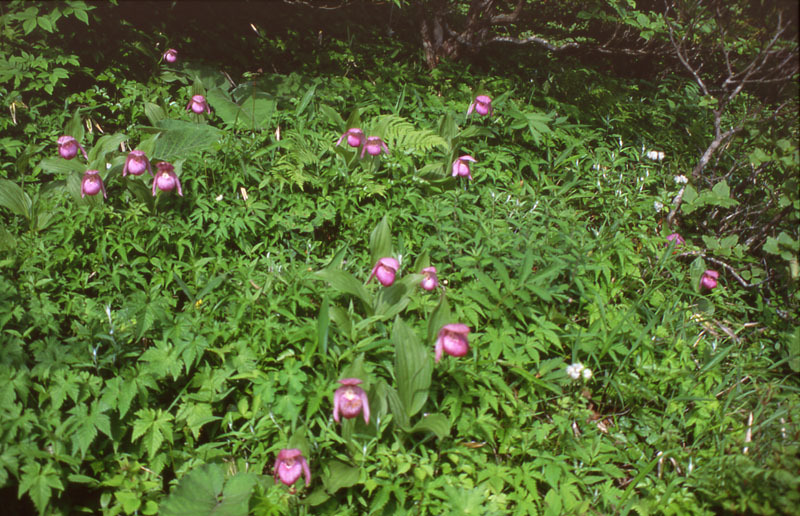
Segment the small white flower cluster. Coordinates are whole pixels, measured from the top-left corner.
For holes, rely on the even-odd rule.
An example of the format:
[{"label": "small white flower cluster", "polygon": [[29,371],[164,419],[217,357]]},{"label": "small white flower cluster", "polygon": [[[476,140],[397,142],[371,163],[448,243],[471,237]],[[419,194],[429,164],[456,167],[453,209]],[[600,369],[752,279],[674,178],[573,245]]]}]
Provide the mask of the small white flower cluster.
[{"label": "small white flower cluster", "polygon": [[687,184],[688,182],[688,178],[684,175],[678,175],[674,177],[674,182],[677,184]]},{"label": "small white flower cluster", "polygon": [[661,161],[665,158],[665,154],[663,151],[651,150],[646,153],[647,157],[652,160],[657,161]]},{"label": "small white flower cluster", "polygon": [[658,201],[654,201],[654,209],[656,212],[660,212],[663,210],[664,206],[664,205],[662,202]]},{"label": "small white flower cluster", "polygon": [[582,377],[586,380],[590,379],[592,376],[592,371],[588,368],[578,362],[567,366],[566,371],[567,375],[576,380]]}]

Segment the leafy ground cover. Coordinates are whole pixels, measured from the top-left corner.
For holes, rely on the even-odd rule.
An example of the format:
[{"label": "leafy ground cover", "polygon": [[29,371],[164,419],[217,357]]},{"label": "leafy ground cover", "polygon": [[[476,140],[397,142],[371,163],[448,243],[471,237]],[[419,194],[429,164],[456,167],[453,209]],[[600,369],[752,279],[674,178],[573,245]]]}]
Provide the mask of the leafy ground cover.
[{"label": "leafy ground cover", "polygon": [[[797,326],[796,228],[774,226],[763,249],[708,228],[704,220],[766,191],[799,214],[796,186],[769,181],[755,192],[734,175],[710,188],[691,182],[678,226],[669,229],[664,218],[711,134],[709,107],[691,79],[673,75],[654,81],[618,77],[573,60],[522,62],[513,54],[470,64],[446,63],[429,72],[411,47],[368,27],[339,40],[306,27],[277,36],[233,36],[222,43],[198,42],[198,32],[145,28],[124,5],[98,7],[77,3],[8,9],[4,30],[39,38],[35,50],[6,65],[2,92],[13,109],[2,122],[0,294],[0,492],[15,513],[68,514],[640,514],[791,513],[800,501],[798,472],[800,337]],[[747,140],[753,160],[779,178],[797,167],[797,120],[788,118]],[[360,379],[370,411],[334,413],[335,392],[346,378]],[[373,155],[338,139],[355,126],[386,143]],[[132,149],[144,151],[157,177],[127,174]],[[160,162],[171,162],[182,189],[162,190]],[[86,149],[65,160],[55,142],[68,134]],[[105,190],[86,196],[85,171],[97,170]],[[128,31],[124,43],[102,28],[119,17]],[[423,272],[435,266],[436,288],[422,289]],[[85,34],[86,48],[63,44],[78,30]],[[491,97],[491,110],[471,109],[478,94]],[[741,96],[741,110],[762,106],[756,96]],[[259,51],[282,56],[270,66],[254,57]],[[194,95],[202,95],[211,111],[190,109]],[[237,52],[229,62],[214,54],[215,45]],[[305,476],[301,460],[280,450],[299,450],[309,469]],[[178,50],[173,64],[163,58],[168,47]]]}]

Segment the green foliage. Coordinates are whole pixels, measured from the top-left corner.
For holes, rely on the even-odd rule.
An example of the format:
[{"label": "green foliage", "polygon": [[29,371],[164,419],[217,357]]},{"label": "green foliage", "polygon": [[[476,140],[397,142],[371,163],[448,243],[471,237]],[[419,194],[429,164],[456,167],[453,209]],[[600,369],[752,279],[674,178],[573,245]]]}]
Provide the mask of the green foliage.
[{"label": "green foliage", "polygon": [[[789,513],[797,504],[800,343],[797,327],[798,192],[785,178],[797,162],[796,119],[734,139],[721,160],[748,158],[756,183],[737,174],[711,183],[689,181],[678,227],[668,229],[654,202],[669,207],[713,129],[696,85],[672,74],[659,83],[627,79],[570,61],[552,60],[518,74],[510,56],[497,55],[497,68],[440,66],[431,76],[418,61],[397,58],[366,67],[397,45],[379,39],[362,52],[361,32],[348,43],[298,33],[282,42],[293,55],[311,57],[293,73],[261,72],[225,79],[222,64],[187,62],[135,76],[142,54],[156,64],[161,51],[150,32],[131,29],[118,58],[98,71],[98,88],[74,92],[59,79],[40,117],[0,138],[3,159],[0,190],[0,487],[37,513],[168,514],[637,514]],[[47,58],[66,17],[90,20],[80,1],[55,6],[10,4],[5,32],[44,36],[24,41]],[[151,176],[120,177],[127,151],[134,148],[177,165],[185,195],[150,194]],[[336,424],[330,415],[338,379],[361,378],[372,410],[368,425],[359,417]],[[300,448],[310,464],[313,481],[289,489],[273,480],[275,457],[282,448]],[[468,354],[432,361],[438,332],[448,322],[470,326]],[[350,126],[384,138],[392,153],[361,160],[358,151],[334,142]],[[90,166],[101,171],[110,197],[79,199],[80,176]],[[391,256],[401,263],[393,286],[366,281],[378,259]],[[70,133],[86,146],[90,160],[57,158],[54,140]],[[620,4],[617,14],[644,31],[661,31],[655,14]],[[763,245],[736,228],[710,227],[721,216],[761,223]],[[476,91],[493,95],[493,116],[463,116]],[[471,181],[450,176],[452,160],[466,152],[476,157]],[[205,91],[213,113],[196,117],[184,110],[189,95]],[[351,72],[320,73],[318,47],[334,50],[332,60]],[[421,269],[436,266],[440,286],[433,293],[420,289]],[[700,292],[699,277],[709,267],[721,272],[717,289]],[[749,208],[759,187],[771,204],[760,214]],[[573,380],[564,370],[579,361],[590,374]],[[21,78],[20,91],[44,91],[32,76]],[[679,231],[687,243],[667,246],[665,236]],[[184,38],[169,42],[185,57],[190,47]],[[738,108],[745,112],[759,99],[744,95]],[[664,150],[662,162],[646,158],[650,149]],[[98,16],[112,17],[121,6],[109,6]],[[105,18],[89,27],[94,38]]]}]

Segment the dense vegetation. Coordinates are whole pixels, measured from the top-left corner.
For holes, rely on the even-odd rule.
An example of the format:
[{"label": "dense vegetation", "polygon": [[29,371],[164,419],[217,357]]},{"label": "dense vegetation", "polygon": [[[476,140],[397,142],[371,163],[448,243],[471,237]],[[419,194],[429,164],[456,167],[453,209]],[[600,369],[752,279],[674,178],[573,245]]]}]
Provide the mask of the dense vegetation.
[{"label": "dense vegetation", "polygon": [[[488,24],[458,52],[446,52],[410,29],[434,6],[439,24],[480,20],[473,2],[406,2],[321,5],[154,3],[15,2],[1,5],[0,94],[8,114],[0,120],[0,495],[12,514],[788,514],[800,504],[800,332],[797,71],[797,21],[741,8],[746,2],[713,3],[717,14],[685,2],[663,12],[617,2],[589,1],[578,15],[543,1],[541,19],[515,18],[509,33],[532,44],[491,40]],[[153,171],[137,175],[129,152],[143,150]],[[604,47],[596,42],[616,24],[625,36]],[[491,98],[491,107],[474,104],[481,94]]]}]

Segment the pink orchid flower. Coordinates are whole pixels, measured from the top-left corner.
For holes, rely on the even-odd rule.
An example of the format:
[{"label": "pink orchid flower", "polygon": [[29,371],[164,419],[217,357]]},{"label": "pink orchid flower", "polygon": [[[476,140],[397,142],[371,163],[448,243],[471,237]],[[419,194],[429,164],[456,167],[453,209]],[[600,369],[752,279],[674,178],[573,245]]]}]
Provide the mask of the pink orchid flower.
[{"label": "pink orchid flower", "polygon": [[365,142],[366,138],[363,132],[360,128],[351,128],[341,135],[336,144],[338,147],[346,137],[347,144],[352,147],[356,148],[361,146]]},{"label": "pink orchid flower", "polygon": [[471,171],[470,172],[469,162],[478,162],[475,158],[469,155],[463,155],[458,158],[453,162],[452,167],[452,176],[455,177],[459,176],[464,177],[468,177],[468,179],[472,180]]},{"label": "pink orchid flower", "polygon": [[468,338],[467,336],[470,331],[469,326],[459,323],[448,324],[442,327],[438,334],[437,341],[435,347],[435,362],[438,363],[442,356],[443,351],[452,356],[459,357],[466,355],[469,351]]},{"label": "pink orchid flower", "polygon": [[204,96],[202,95],[193,95],[189,103],[187,104],[186,111],[191,111],[197,114],[206,113],[210,113],[211,111]]},{"label": "pink orchid flower", "polygon": [[435,290],[438,286],[438,281],[437,272],[435,267],[426,267],[421,271],[424,276],[423,280],[421,282],[421,286],[424,290],[429,291]]},{"label": "pink orchid flower", "polygon": [[167,162],[160,162],[156,165],[158,170],[154,177],[152,189],[153,196],[156,196],[156,189],[164,191],[169,191],[177,188],[179,196],[183,196],[182,191],[181,184],[177,175],[175,174],[173,165]]},{"label": "pink orchid flower", "polygon": [[104,199],[107,197],[106,191],[98,170],[87,170],[84,175],[81,182],[81,198],[83,198],[87,195],[93,196],[102,191]]},{"label": "pink orchid flower", "polygon": [[357,386],[363,382],[356,378],[347,378],[339,381],[343,386],[335,390],[334,397],[333,419],[338,423],[340,422],[340,414],[346,418],[353,418],[362,412],[365,423],[369,424],[370,410],[367,395],[363,388]]},{"label": "pink orchid flower", "polygon": [[475,99],[470,105],[467,112],[467,117],[474,111],[483,116],[485,116],[493,112],[492,104],[491,106],[492,101],[490,97],[485,95],[478,95]]},{"label": "pink orchid flower", "polygon": [[311,479],[311,475],[308,463],[299,449],[282,449],[279,453],[274,466],[274,479],[276,484],[279,480],[288,486],[292,485],[304,474],[306,487],[310,484]]},{"label": "pink orchid flower", "polygon": [[178,53],[176,49],[170,48],[163,55],[163,59],[168,63],[172,64],[176,62],[177,61]]},{"label": "pink orchid flower", "polygon": [[367,153],[373,156],[376,156],[384,152],[388,155],[390,154],[387,146],[385,142],[379,137],[373,136],[367,138],[362,149],[361,156],[362,159],[366,153]]},{"label": "pink orchid flower", "polygon": [[57,142],[59,155],[63,158],[68,160],[74,158],[77,154],[79,149],[83,154],[88,162],[88,156],[85,150],[79,142],[74,137],[65,135],[58,138]]},{"label": "pink orchid flower", "polygon": [[384,286],[390,286],[395,282],[396,273],[399,268],[399,263],[395,258],[389,257],[385,257],[378,260],[371,273],[367,281],[368,284],[374,276]]},{"label": "pink orchid flower", "polygon": [[706,270],[703,274],[700,280],[700,285],[701,289],[713,290],[718,284],[719,273],[714,270]]},{"label": "pink orchid flower", "polygon": [[132,175],[137,176],[141,175],[147,170],[152,175],[151,165],[144,152],[140,150],[133,150],[127,155],[122,174],[124,178],[129,173]]}]

